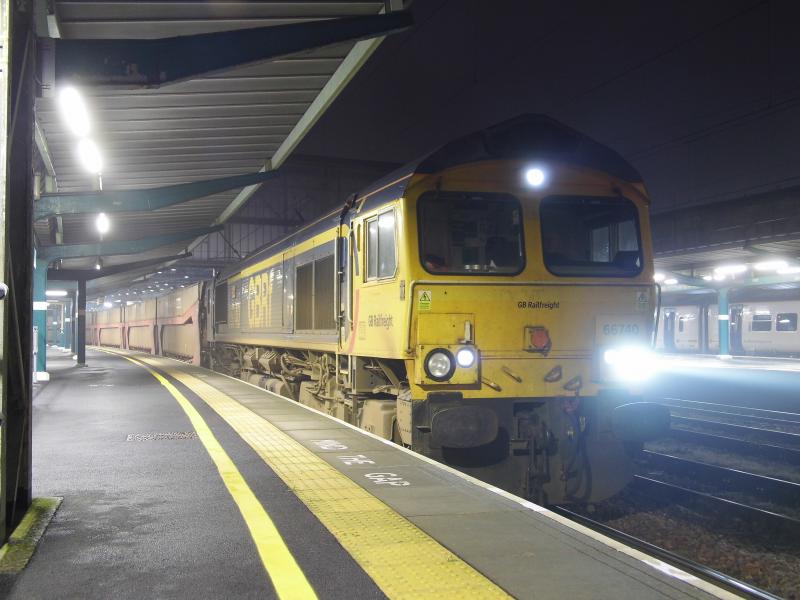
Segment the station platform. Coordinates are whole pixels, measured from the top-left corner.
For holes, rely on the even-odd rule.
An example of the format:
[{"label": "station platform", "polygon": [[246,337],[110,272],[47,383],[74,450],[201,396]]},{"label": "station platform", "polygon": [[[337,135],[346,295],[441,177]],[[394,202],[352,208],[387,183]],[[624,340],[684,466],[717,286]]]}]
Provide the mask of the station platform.
[{"label": "station platform", "polygon": [[541,508],[313,410],[240,381],[178,362],[134,353],[118,354],[89,350],[87,367],[77,368],[68,354],[48,357],[52,377],[34,402],[34,494],[64,498],[27,566],[14,580],[6,596],[14,599],[59,598],[498,598],[645,599],[734,598],[730,593]]}]

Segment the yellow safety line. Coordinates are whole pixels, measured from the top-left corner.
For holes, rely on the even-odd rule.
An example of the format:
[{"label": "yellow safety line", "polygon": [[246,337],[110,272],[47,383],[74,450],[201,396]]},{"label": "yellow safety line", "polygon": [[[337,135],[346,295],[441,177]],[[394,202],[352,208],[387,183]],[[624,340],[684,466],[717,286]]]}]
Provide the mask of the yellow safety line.
[{"label": "yellow safety line", "polygon": [[179,390],[160,374],[145,365],[140,361],[118,353],[113,352],[148,371],[152,375],[165,387],[183,409],[218,470],[225,485],[238,507],[254,542],[264,567],[279,597],[283,599],[317,599],[316,593],[295,560],[273,522],[229,456],[218,441],[200,414]]},{"label": "yellow safety line", "polygon": [[405,518],[275,426],[215,387],[157,360],[141,357],[142,361],[157,367],[189,388],[222,417],[262,458],[335,537],[389,598],[408,599],[433,598],[441,599],[482,598],[509,598],[507,593]]}]

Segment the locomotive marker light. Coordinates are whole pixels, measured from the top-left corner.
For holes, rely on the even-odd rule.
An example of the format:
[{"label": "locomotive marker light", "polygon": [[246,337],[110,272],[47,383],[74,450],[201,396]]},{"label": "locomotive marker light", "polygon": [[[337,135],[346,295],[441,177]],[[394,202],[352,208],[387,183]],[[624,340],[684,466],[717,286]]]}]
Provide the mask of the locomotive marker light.
[{"label": "locomotive marker light", "polygon": [[655,369],[655,360],[648,348],[641,346],[624,346],[606,350],[603,355],[604,362],[610,367],[614,377],[619,380],[633,382],[646,380],[652,375]]},{"label": "locomotive marker light", "polygon": [[451,378],[455,370],[455,363],[452,354],[447,350],[442,348],[438,348],[431,351],[425,359],[425,371],[429,378],[435,381],[445,381]]},{"label": "locomotive marker light", "polygon": [[525,173],[525,177],[526,181],[530,186],[535,187],[541,187],[544,183],[546,178],[543,170],[537,167],[529,168]]},{"label": "locomotive marker light", "polygon": [[466,368],[472,367],[476,360],[476,356],[474,351],[469,348],[462,348],[457,352],[456,357],[456,361],[459,367]]}]

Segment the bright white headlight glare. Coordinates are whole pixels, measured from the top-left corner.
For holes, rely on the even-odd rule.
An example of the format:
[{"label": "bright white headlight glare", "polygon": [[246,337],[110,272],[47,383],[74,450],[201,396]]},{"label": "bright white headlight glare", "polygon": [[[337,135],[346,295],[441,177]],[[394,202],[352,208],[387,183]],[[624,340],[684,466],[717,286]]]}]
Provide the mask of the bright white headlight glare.
[{"label": "bright white headlight glare", "polygon": [[625,346],[606,350],[603,355],[604,362],[608,365],[614,378],[623,381],[634,382],[646,380],[654,373],[656,364],[655,358],[648,348],[641,346]]},{"label": "bright white headlight glare", "polygon": [[461,348],[456,354],[456,361],[459,367],[464,368],[469,368],[473,366],[475,362],[476,358],[475,353],[472,349],[468,348]]},{"label": "bright white headlight glare", "polygon": [[525,175],[526,182],[533,187],[539,187],[544,184],[545,180],[545,174],[543,170],[539,168],[535,167],[526,170]]},{"label": "bright white headlight glare", "polygon": [[426,359],[426,366],[428,374],[432,379],[444,380],[449,378],[453,370],[452,355],[442,350],[435,350],[430,353]]}]

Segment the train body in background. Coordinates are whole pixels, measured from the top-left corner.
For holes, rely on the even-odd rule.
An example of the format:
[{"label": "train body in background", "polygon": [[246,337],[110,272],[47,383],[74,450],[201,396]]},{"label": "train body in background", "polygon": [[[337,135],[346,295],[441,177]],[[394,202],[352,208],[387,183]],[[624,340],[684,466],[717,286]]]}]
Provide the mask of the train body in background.
[{"label": "train body in background", "polygon": [[203,283],[196,283],[176,290],[162,297],[130,302],[120,301],[110,307],[95,311],[88,311],[86,317],[86,344],[129,349],[185,360],[196,365],[201,365],[201,328],[200,317]]},{"label": "train body in background", "polygon": [[[534,116],[514,120],[454,141],[347,200],[343,207],[245,259],[194,290],[178,311],[163,313],[160,298],[153,322],[152,310],[104,335],[105,324],[94,320],[95,344],[124,344],[191,360],[303,403],[523,496],[542,502],[596,501],[620,491],[632,477],[631,448],[669,427],[665,409],[642,401],[624,377],[640,373],[626,368],[650,344],[655,326],[655,295],[646,193],[636,171],[613,151],[550,119]],[[174,345],[168,327],[198,340]],[[108,319],[127,319],[131,306]]]},{"label": "train body in background", "polygon": [[[800,355],[800,331],[797,326],[800,315],[800,300],[767,299],[737,302],[729,304],[729,329],[730,351],[733,355],[792,356]],[[718,309],[716,305],[703,303],[693,304],[680,303],[675,305],[665,304],[660,311],[656,346],[658,350],[670,352],[715,353],[719,352],[719,328]]]}]

